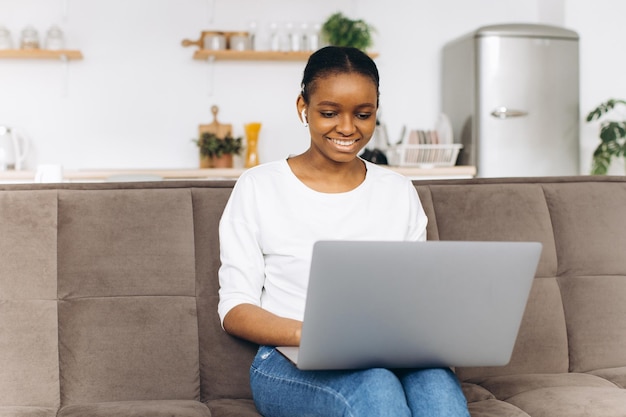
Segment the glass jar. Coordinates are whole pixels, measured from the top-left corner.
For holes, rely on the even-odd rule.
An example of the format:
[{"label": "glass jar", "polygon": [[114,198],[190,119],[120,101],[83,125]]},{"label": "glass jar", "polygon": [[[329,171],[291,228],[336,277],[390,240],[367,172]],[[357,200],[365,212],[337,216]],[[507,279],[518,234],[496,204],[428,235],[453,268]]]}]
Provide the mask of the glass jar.
[{"label": "glass jar", "polygon": [[249,49],[253,50],[257,50],[258,49],[257,40],[257,32],[258,26],[257,21],[253,20],[248,22],[249,42]]},{"label": "glass jar", "polygon": [[208,33],[204,35],[203,42],[203,49],[210,50],[222,50],[226,49],[226,35],[222,32],[211,32],[213,33]]},{"label": "glass jar", "polygon": [[62,30],[58,26],[54,25],[49,28],[47,32],[45,40],[45,48],[51,50],[60,50],[64,49],[65,44],[64,40],[64,36]]},{"label": "glass jar", "polygon": [[5,27],[4,26],[0,26],[0,49],[12,49],[13,47],[13,42],[12,40],[10,31]]},{"label": "glass jar", "polygon": [[309,30],[307,33],[307,37],[306,39],[307,43],[307,47],[309,51],[314,51],[318,50],[321,46],[321,33],[320,35],[322,25],[319,23],[314,23],[309,26]]},{"label": "glass jar", "polygon": [[252,49],[251,46],[251,41],[250,36],[248,32],[235,32],[230,35],[229,40],[229,49],[234,50],[243,51]]},{"label": "glass jar", "polygon": [[38,49],[40,44],[39,41],[39,36],[37,30],[33,26],[29,25],[22,30],[21,35],[20,47],[23,49]]}]

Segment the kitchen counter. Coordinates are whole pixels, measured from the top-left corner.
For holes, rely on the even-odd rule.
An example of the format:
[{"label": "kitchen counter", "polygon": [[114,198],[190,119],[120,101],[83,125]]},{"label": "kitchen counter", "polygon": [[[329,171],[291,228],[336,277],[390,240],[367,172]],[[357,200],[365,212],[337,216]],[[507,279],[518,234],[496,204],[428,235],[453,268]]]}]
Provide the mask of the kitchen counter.
[{"label": "kitchen counter", "polygon": [[[69,182],[135,181],[158,180],[209,180],[213,179],[220,180],[237,179],[245,169],[241,168],[211,168],[209,169],[136,169],[86,170],[65,170],[63,174],[64,181]],[[391,169],[413,179],[471,178],[475,176],[477,170],[472,166],[454,166],[448,167],[417,168],[413,167],[388,167]],[[25,183],[34,182],[35,171],[0,171],[0,183]]]}]

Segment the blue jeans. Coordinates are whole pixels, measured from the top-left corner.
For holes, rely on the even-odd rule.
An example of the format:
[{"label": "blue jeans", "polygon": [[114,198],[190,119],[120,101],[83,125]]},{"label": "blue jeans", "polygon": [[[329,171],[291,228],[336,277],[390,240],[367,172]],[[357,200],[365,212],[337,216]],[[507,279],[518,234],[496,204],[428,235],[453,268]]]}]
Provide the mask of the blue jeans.
[{"label": "blue jeans", "polygon": [[265,417],[302,417],[306,416],[379,417],[426,416],[469,417],[466,401],[455,374],[448,368],[393,370],[378,368],[350,371],[301,371],[281,354],[272,347],[261,346],[250,369],[250,377],[253,396],[258,411]]}]

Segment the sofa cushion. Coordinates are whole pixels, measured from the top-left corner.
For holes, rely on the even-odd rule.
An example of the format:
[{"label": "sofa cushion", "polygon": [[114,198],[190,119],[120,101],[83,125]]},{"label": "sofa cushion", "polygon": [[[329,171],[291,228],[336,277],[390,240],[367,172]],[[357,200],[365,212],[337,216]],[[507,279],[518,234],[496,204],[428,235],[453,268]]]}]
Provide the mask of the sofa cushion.
[{"label": "sofa cushion", "polygon": [[6,407],[0,406],[0,417],[57,417],[57,407],[52,408],[38,407],[16,406],[8,406]]},{"label": "sofa cushion", "polygon": [[589,182],[587,183],[559,184],[545,184],[544,187],[547,203],[550,209],[555,238],[558,243],[559,266],[558,276],[579,276],[626,275],[626,257],[622,251],[626,246],[626,217],[623,212],[626,205],[626,184]]},{"label": "sofa cushion", "polygon": [[485,401],[483,400],[495,399],[495,396],[485,388],[477,384],[465,382],[462,382],[461,384],[464,395],[467,401],[470,402]]},{"label": "sofa cushion", "polygon": [[0,406],[26,406],[59,407],[57,306],[55,300],[18,300],[12,301],[0,300]]},{"label": "sofa cushion", "polygon": [[476,416],[485,417],[531,417],[527,413],[515,406],[506,402],[495,399],[489,399],[476,402],[468,403],[468,408],[472,417]]},{"label": "sofa cushion", "polygon": [[220,400],[213,400],[208,402],[207,404],[211,411],[211,416],[214,417],[262,417],[261,416],[256,409],[253,400],[247,399],[224,399]]},{"label": "sofa cushion", "polygon": [[626,205],[626,184],[600,183],[589,183],[545,185],[546,198],[553,216],[554,233],[558,244],[560,286],[563,294],[563,303],[568,329],[570,353],[570,371],[582,372],[598,369],[626,366],[626,321],[619,318],[626,317],[626,305],[623,301],[626,297],[626,257],[623,250],[626,245],[626,217],[623,212]]},{"label": "sofa cushion", "polygon": [[[510,364],[504,367],[456,368],[460,379],[464,380],[477,376],[500,375],[541,372],[566,372],[568,368],[568,349],[565,323],[560,292],[555,278],[557,271],[556,245],[552,231],[551,216],[541,184],[518,183],[512,184],[502,180],[491,180],[489,184],[430,185],[428,193],[420,186],[416,187],[425,198],[425,211],[432,213],[429,223],[435,223],[438,238],[442,240],[468,240],[537,241],[543,244],[542,255],[538,265],[537,274],[518,336]],[[434,205],[429,209],[428,204]]]},{"label": "sofa cushion", "polygon": [[536,278],[533,284],[510,361],[507,366],[487,367],[462,367],[456,368],[457,376],[462,380],[468,380],[482,377],[502,375],[509,375],[529,373],[554,373],[567,372],[568,368],[567,343],[567,338],[560,291],[556,278]]},{"label": "sofa cushion", "polygon": [[506,400],[522,393],[539,389],[559,387],[585,387],[608,388],[616,388],[615,384],[602,378],[588,374],[576,373],[561,373],[557,374],[529,374],[511,375],[492,377],[472,380],[488,391],[500,400]]},{"label": "sofa cushion", "polygon": [[171,190],[148,189],[142,190],[59,191],[59,298],[65,299],[79,297],[137,295],[172,295],[195,296],[195,278],[194,233],[190,190]]},{"label": "sofa cushion", "polygon": [[563,303],[567,320],[570,349],[570,370],[574,372],[586,372],[592,370],[626,365],[626,320],[620,319],[626,317],[626,276],[615,276],[595,276],[563,277],[560,281],[563,297]]},{"label": "sofa cushion", "polygon": [[93,402],[143,400],[198,400],[200,396],[194,233],[191,193],[189,189],[147,189],[134,190],[63,190],[59,192],[59,349],[62,405],[81,404]]},{"label": "sofa cushion", "polygon": [[115,401],[180,399],[194,400],[199,398],[198,336],[195,297],[154,296],[137,297],[114,297],[79,299],[59,302],[59,321],[61,392],[62,404],[82,404],[92,402]]},{"label": "sofa cushion", "polygon": [[[195,229],[197,277],[200,354],[200,370],[202,382],[202,401],[230,398],[252,399],[249,380],[249,369],[258,346],[229,335],[223,330],[217,313],[218,293],[219,285],[217,276],[220,263],[219,254],[219,241],[217,231],[221,214],[231,192],[229,187],[216,188],[207,189],[197,188],[193,190],[193,200]],[[229,375],[224,379],[222,375]]]},{"label": "sofa cushion", "polygon": [[56,304],[57,290],[57,193],[54,189],[36,191],[0,191],[0,354],[0,416],[44,416],[59,405],[58,344],[57,308]]},{"label": "sofa cushion", "polygon": [[626,408],[626,390],[614,387],[564,386],[537,389],[521,393],[506,400],[510,403],[523,410],[533,417],[624,417]]},{"label": "sofa cushion", "polygon": [[211,413],[205,405],[196,401],[171,400],[169,401],[142,401],[110,402],[81,405],[74,405],[63,407],[59,412],[58,417],[148,417],[212,417]]},{"label": "sofa cushion", "polygon": [[589,372],[589,374],[597,376],[605,379],[610,381],[616,385],[622,388],[626,388],[626,367],[615,367],[617,368],[600,369]]},{"label": "sofa cushion", "polygon": [[0,276],[0,299],[56,299],[57,295],[56,271],[57,265],[57,192],[53,190],[39,190],[35,192],[23,191],[10,192],[6,191],[0,192],[0,262],[2,269]]},{"label": "sofa cushion", "polygon": [[439,240],[536,241],[543,243],[543,249],[536,276],[545,277],[554,277],[557,271],[557,262],[555,244],[550,216],[541,185],[535,184],[496,184],[429,186],[435,215],[429,222],[435,223]]},{"label": "sofa cushion", "polygon": [[[512,375],[483,378],[478,378],[472,381],[493,395],[498,401],[506,402],[530,416],[571,417],[623,416],[626,409],[626,392],[608,380],[593,375],[577,373],[562,373],[560,374],[538,374]],[[495,413],[503,406],[499,403],[479,401],[478,404],[470,404],[473,416],[517,415],[516,412],[500,414]],[[480,404],[480,413],[476,407]],[[471,385],[465,382],[464,386]],[[469,402],[473,397],[468,397]]]}]

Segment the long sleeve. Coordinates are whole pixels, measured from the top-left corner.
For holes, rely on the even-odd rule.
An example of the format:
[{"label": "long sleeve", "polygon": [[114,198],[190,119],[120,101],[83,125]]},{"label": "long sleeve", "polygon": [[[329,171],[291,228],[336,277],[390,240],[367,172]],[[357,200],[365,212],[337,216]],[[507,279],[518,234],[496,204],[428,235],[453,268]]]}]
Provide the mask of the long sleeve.
[{"label": "long sleeve", "polygon": [[344,193],[319,193],[307,187],[294,176],[285,160],[251,168],[240,177],[225,208],[220,224],[221,266],[219,272],[220,283],[218,312],[222,321],[230,309],[241,303],[254,304],[282,317],[302,320],[307,289],[312,247],[317,240],[425,240],[427,219],[414,186],[408,179],[387,169],[369,164],[366,180],[354,190]]}]

